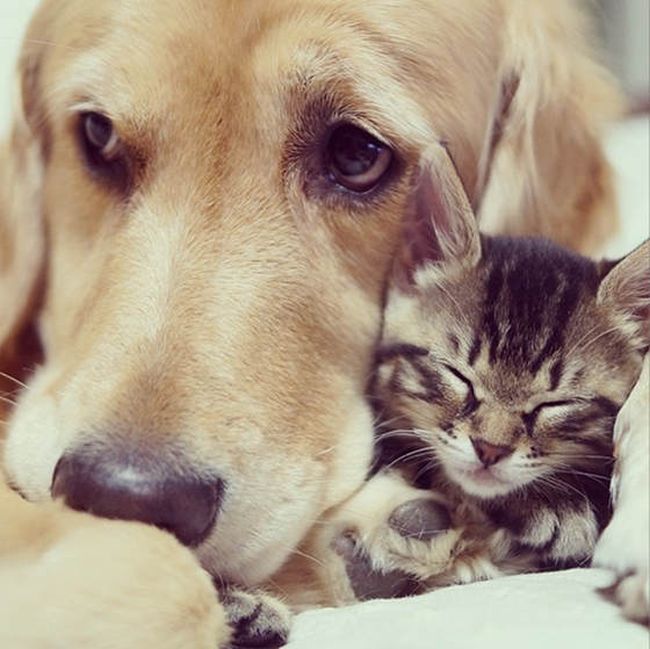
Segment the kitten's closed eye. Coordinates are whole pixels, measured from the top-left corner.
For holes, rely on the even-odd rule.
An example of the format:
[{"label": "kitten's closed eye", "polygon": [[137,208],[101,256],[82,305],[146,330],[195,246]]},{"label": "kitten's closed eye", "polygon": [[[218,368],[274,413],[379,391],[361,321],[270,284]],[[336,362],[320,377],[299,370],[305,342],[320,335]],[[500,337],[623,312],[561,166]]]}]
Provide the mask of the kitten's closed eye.
[{"label": "kitten's closed eye", "polygon": [[532,434],[537,424],[548,423],[550,424],[563,422],[577,416],[586,409],[595,407],[596,411],[595,416],[601,416],[606,413],[601,403],[602,399],[598,398],[591,399],[576,397],[577,398],[541,402],[532,409],[522,415],[528,433]]},{"label": "kitten's closed eye", "polygon": [[542,402],[529,411],[523,414],[523,418],[527,427],[533,427],[540,417],[545,418],[553,418],[564,415],[573,407],[583,402],[577,400],[558,400],[554,401]]},{"label": "kitten's closed eye", "polygon": [[479,407],[480,403],[476,396],[475,390],[472,381],[461,372],[452,366],[446,363],[441,366],[447,370],[447,374],[452,376],[457,384],[458,392],[464,391],[466,394],[465,401],[459,415],[462,417],[467,416],[474,412]]}]

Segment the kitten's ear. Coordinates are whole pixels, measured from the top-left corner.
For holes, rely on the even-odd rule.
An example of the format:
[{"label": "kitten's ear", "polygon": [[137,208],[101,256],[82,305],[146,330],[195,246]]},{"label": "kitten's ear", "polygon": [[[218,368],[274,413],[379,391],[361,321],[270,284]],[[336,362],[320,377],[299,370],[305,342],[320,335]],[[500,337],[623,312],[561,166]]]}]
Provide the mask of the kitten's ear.
[{"label": "kitten's ear", "polygon": [[404,220],[401,249],[396,259],[395,280],[403,289],[415,284],[416,272],[424,266],[436,266],[443,269],[471,267],[480,260],[481,246],[477,220],[454,163],[445,146],[439,143],[427,151],[423,158],[418,178],[413,191],[413,196]]},{"label": "kitten's ear", "polygon": [[622,319],[623,325],[638,342],[640,349],[646,349],[650,344],[650,240],[647,240],[628,255],[608,269],[601,283],[598,293],[598,302],[614,310]]}]

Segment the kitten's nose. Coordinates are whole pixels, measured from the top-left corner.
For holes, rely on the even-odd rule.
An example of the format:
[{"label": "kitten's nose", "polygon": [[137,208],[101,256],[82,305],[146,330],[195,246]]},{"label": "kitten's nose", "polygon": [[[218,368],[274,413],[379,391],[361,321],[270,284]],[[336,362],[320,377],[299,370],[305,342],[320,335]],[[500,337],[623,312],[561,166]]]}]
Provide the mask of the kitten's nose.
[{"label": "kitten's nose", "polygon": [[470,438],[478,458],[485,467],[489,467],[497,463],[504,458],[512,454],[513,450],[511,447],[492,444],[480,438]]}]

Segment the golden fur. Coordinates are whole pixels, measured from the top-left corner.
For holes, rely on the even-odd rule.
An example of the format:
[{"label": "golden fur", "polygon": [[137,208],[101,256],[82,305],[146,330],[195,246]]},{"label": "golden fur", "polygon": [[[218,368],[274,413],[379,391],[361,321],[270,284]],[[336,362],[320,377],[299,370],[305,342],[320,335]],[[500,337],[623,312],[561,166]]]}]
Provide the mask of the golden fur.
[{"label": "golden fur", "polygon": [[[611,178],[600,144],[601,126],[616,108],[617,98],[603,70],[592,60],[582,13],[566,0],[532,3],[522,0],[318,0],[232,1],[45,0],[31,24],[19,64],[20,100],[10,138],[0,152],[0,359],[3,371],[28,383],[6,418],[5,466],[10,482],[32,501],[48,501],[53,469],[64,451],[86,441],[109,446],[125,435],[149,450],[176,443],[227,478],[232,495],[212,535],[196,552],[206,569],[248,585],[262,583],[282,567],[318,517],[353,494],[363,482],[371,456],[372,417],[363,395],[380,324],[384,284],[421,151],[434,140],[446,140],[472,199],[484,195],[479,211],[486,230],[546,234],[585,252],[598,247],[615,226]],[[13,538],[7,546],[1,535],[0,585],[19,577],[27,590],[34,578],[31,566],[60,543],[74,553],[87,532],[97,550],[78,553],[78,585],[64,591],[85,592],[72,625],[65,611],[47,620],[47,633],[81,647],[76,631],[101,632],[107,647],[130,646],[121,616],[128,598],[129,614],[164,618],[149,628],[156,647],[204,646],[175,640],[173,625],[153,585],[146,601],[133,596],[119,552],[130,549],[129,566],[181,568],[188,553],[161,533],[135,524],[103,522],[46,505],[29,505],[6,494],[0,504]],[[369,201],[345,201],[314,180],[315,147],[327,120],[353,120],[397,150],[402,171],[386,191]],[[107,111],[138,163],[129,201],[89,174],[80,158],[74,130],[80,109]],[[197,565],[177,591],[203,611],[206,634],[221,619],[215,603],[206,604],[205,575]],[[31,376],[19,349],[29,324],[38,325],[44,361]],[[43,593],[58,593],[66,570],[48,572]],[[33,635],[19,646],[44,646],[29,613],[24,623]],[[99,621],[86,613],[95,597],[108,602]],[[50,532],[52,540],[30,545],[35,524]],[[28,562],[17,561],[22,538],[32,550]],[[7,379],[2,388],[16,394],[14,382]],[[124,586],[125,600],[110,600]]]}]

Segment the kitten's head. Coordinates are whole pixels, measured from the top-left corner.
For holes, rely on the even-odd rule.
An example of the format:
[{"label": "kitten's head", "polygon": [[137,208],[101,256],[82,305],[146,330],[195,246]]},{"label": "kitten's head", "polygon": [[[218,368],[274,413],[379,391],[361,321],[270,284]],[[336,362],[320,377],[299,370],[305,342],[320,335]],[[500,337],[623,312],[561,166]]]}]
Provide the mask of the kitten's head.
[{"label": "kitten's head", "polygon": [[390,417],[398,417],[433,449],[445,475],[468,494],[488,500],[534,485],[559,485],[567,474],[599,473],[611,454],[611,435],[614,418],[638,377],[643,356],[650,343],[650,241],[617,263],[593,262],[542,239],[521,239],[479,236],[476,220],[447,152],[441,147],[433,156],[421,178],[411,214],[407,218],[403,250],[397,259],[393,281],[388,297],[377,382],[378,392]]}]

